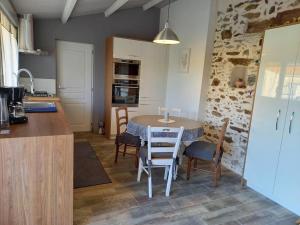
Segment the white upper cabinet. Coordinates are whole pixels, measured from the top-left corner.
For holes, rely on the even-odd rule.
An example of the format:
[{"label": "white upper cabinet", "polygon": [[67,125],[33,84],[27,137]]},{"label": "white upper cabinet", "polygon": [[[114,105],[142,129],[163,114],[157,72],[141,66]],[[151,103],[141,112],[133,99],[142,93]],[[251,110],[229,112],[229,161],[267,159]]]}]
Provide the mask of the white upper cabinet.
[{"label": "white upper cabinet", "polygon": [[140,100],[142,101],[149,100],[154,101],[158,101],[164,103],[165,99],[167,78],[167,47],[153,43],[149,42],[142,42],[142,57],[140,85]]},{"label": "white upper cabinet", "polygon": [[122,38],[114,38],[113,49],[113,57],[116,58],[123,59],[140,60],[141,58],[142,51],[141,46],[141,41],[134,40]]}]

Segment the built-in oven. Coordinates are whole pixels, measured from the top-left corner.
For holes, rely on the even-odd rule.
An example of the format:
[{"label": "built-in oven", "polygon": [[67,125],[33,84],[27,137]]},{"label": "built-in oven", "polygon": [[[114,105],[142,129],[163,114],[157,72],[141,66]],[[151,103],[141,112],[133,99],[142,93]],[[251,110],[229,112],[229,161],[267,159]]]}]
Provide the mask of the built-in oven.
[{"label": "built-in oven", "polygon": [[114,59],[114,79],[139,80],[140,74],[141,61],[137,60],[118,59]]},{"label": "built-in oven", "polygon": [[113,107],[124,106],[133,107],[137,107],[139,103],[139,81],[137,80],[131,80],[115,79],[113,84],[112,87],[112,105]]}]

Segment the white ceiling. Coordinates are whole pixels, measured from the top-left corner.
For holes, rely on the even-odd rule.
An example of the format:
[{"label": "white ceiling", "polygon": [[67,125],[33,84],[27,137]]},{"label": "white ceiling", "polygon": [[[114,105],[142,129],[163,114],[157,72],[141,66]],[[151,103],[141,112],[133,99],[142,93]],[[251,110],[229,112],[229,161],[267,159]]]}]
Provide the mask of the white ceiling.
[{"label": "white ceiling", "polygon": [[[17,13],[22,14],[26,13],[30,13],[34,15],[34,17],[39,18],[60,18],[62,14],[65,4],[66,0],[11,0],[16,9]],[[101,13],[103,12],[114,3],[115,0],[78,0],[74,10],[71,16],[76,16],[92,14]],[[140,7],[151,0],[129,0],[129,2],[124,5],[121,9],[125,9],[139,7]],[[166,0],[156,6],[160,7],[165,6],[168,1],[169,0]]]}]

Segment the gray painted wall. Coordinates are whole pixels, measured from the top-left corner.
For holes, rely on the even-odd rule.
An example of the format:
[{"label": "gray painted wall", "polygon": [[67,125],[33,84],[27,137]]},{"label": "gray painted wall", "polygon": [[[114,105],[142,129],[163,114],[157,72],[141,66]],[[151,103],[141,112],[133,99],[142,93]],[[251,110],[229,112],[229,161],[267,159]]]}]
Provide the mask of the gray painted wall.
[{"label": "gray painted wall", "polygon": [[68,23],[64,25],[57,19],[40,19],[34,21],[34,29],[35,47],[49,52],[49,56],[38,56],[20,55],[20,68],[26,68],[30,69],[36,78],[56,78],[55,40],[61,40],[94,44],[95,52],[94,60],[95,64],[94,81],[94,113],[93,111],[94,128],[97,128],[99,120],[103,120],[104,114],[104,86],[105,64],[105,41],[107,37],[114,36],[118,36],[125,37],[148,40],[152,40],[159,30],[160,9],[154,8],[145,12],[138,8],[120,11],[108,18],[106,18],[101,14],[86,16],[72,18]]}]

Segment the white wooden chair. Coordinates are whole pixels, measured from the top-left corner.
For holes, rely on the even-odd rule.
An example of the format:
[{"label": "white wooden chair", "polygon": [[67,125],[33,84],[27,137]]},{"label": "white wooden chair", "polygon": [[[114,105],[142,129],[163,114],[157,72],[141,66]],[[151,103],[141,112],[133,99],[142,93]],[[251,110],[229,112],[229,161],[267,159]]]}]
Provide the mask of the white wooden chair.
[{"label": "white wooden chair", "polygon": [[159,127],[152,127],[148,126],[148,146],[145,146],[140,150],[139,165],[137,181],[140,182],[141,176],[144,170],[148,176],[148,190],[149,198],[152,198],[152,175],[151,170],[154,168],[158,168],[160,167],[165,168],[165,174],[164,179],[167,179],[166,196],[169,196],[171,187],[171,182],[173,177],[177,170],[176,165],[177,156],[180,145],[184,127],[179,128]]},{"label": "white wooden chair", "polygon": [[171,115],[174,116],[181,117],[182,115],[182,110],[179,108],[172,108],[171,111]]}]

